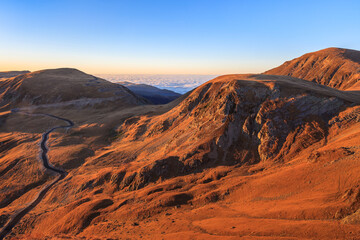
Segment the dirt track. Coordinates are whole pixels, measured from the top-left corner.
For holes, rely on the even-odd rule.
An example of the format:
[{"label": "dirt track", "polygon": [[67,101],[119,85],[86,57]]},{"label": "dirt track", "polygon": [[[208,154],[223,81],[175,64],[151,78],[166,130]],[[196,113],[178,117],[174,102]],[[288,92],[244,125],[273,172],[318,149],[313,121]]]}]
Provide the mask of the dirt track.
[{"label": "dirt track", "polygon": [[43,166],[47,169],[55,173],[60,175],[46,186],[39,192],[37,196],[28,206],[14,214],[11,219],[3,228],[0,233],[0,240],[4,238],[8,234],[9,234],[14,226],[30,211],[39,204],[49,190],[58,182],[65,178],[67,174],[67,172],[61,169],[55,167],[50,164],[47,154],[49,150],[47,146],[47,142],[51,133],[56,130],[62,128],[67,129],[73,127],[74,123],[70,120],[49,114],[41,114],[23,113],[16,109],[11,111],[14,113],[18,112],[20,113],[32,116],[35,115],[42,115],[58,119],[64,121],[68,123],[68,125],[54,127],[42,134],[42,138],[40,144],[40,157],[42,161]]}]

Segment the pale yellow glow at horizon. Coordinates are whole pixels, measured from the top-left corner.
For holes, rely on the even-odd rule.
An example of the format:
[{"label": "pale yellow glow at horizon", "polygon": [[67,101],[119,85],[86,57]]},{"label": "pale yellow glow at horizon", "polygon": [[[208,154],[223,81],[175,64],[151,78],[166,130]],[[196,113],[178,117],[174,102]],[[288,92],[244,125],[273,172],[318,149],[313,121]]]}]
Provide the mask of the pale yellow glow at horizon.
[{"label": "pale yellow glow at horizon", "polygon": [[57,62],[38,62],[18,61],[0,61],[0,71],[20,71],[24,70],[35,71],[47,69],[62,68],[75,68],[90,74],[190,74],[213,75],[220,75],[236,73],[260,73],[274,66],[257,66],[257,67],[246,65],[248,66],[237,66],[234,64],[229,63],[227,68],[215,66],[217,64],[209,64],[199,67],[199,63],[196,66],[186,65],[179,66],[175,63],[159,63],[149,62],[147,65],[140,61],[139,64],[133,63],[123,63],[115,64],[117,63],[107,64],[96,63],[82,64],[76,63],[69,60],[69,63],[65,63],[61,61]]}]

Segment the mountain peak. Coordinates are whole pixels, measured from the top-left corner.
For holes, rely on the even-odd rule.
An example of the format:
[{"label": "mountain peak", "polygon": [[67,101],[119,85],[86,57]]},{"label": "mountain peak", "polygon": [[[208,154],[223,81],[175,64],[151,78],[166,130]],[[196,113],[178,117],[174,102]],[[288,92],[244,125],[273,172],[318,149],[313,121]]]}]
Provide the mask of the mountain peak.
[{"label": "mountain peak", "polygon": [[148,103],[145,99],[137,96],[125,87],[85,73],[79,70],[72,68],[60,68],[56,69],[47,69],[23,74],[10,78],[6,79],[0,83],[0,89],[3,97],[0,106],[12,107],[22,105],[34,105],[56,103],[85,99],[103,99],[114,100],[120,98],[123,100],[118,101],[119,106],[131,106]]},{"label": "mountain peak", "polygon": [[355,50],[351,49],[341,48],[334,47],[330,47],[330,48],[323,49],[318,51],[313,52],[303,55],[322,55],[336,57],[342,57],[358,63],[360,63],[360,51]]},{"label": "mountain peak", "polygon": [[87,74],[86,73],[74,68],[56,68],[54,69],[47,69],[31,72],[27,74],[32,75],[51,75],[66,76],[79,76],[83,75],[84,76],[91,77],[91,75]]},{"label": "mountain peak", "polygon": [[286,62],[280,66],[265,72],[265,74],[290,76],[314,82],[342,90],[352,90],[358,87],[360,80],[360,51],[349,49],[333,47],[305,54],[300,57],[294,59]]}]

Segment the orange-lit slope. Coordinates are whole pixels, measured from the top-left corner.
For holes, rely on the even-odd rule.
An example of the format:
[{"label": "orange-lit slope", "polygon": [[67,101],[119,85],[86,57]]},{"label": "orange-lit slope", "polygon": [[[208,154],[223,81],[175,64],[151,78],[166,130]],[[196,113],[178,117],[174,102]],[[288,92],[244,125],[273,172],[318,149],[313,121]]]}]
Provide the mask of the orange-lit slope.
[{"label": "orange-lit slope", "polygon": [[[130,109],[138,116],[129,117],[113,112],[109,116],[97,117],[98,112],[91,112],[91,124],[86,122],[80,123],[69,133],[58,133],[50,140],[52,148],[48,155],[57,166],[66,168],[69,174],[62,182],[55,186],[33,212],[25,217],[13,233],[16,237],[41,238],[50,237],[65,238],[178,239],[355,239],[360,236],[360,228],[357,210],[360,205],[359,195],[360,147],[359,99],[357,92],[341,91],[296,78],[267,75],[229,75],[219,77],[204,84],[162,110],[151,107],[152,111],[145,112],[138,107]],[[111,144],[99,146],[99,141],[89,141],[104,134],[101,130],[111,122],[115,130],[111,136]],[[79,119],[84,112],[64,109],[67,118]],[[91,149],[91,155],[80,151],[86,148]],[[16,121],[13,115],[6,124]],[[82,155],[81,162],[77,162],[76,156]],[[12,210],[2,209],[5,215]],[[7,207],[16,207],[16,201]],[[80,155],[70,155],[76,152]],[[67,161],[72,156],[72,162]]]},{"label": "orange-lit slope", "polygon": [[295,77],[318,83],[331,87],[343,90],[351,88],[355,85],[358,85],[360,80],[360,52],[355,50],[336,48],[328,48],[316,52],[308,53],[302,56],[286,62],[280,66],[265,72],[265,74],[282,75]]}]

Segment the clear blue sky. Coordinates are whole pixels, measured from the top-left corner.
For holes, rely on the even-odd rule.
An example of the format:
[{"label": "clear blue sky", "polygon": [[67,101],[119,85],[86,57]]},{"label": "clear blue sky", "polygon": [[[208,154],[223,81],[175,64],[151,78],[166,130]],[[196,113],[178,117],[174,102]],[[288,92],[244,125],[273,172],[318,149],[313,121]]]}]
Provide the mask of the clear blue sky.
[{"label": "clear blue sky", "polygon": [[215,74],[261,72],[304,53],[334,46],[360,50],[360,1],[354,0],[298,1],[212,0],[82,0],[0,0],[0,71],[25,69],[34,70],[61,67],[74,67],[90,73],[134,73]]}]

